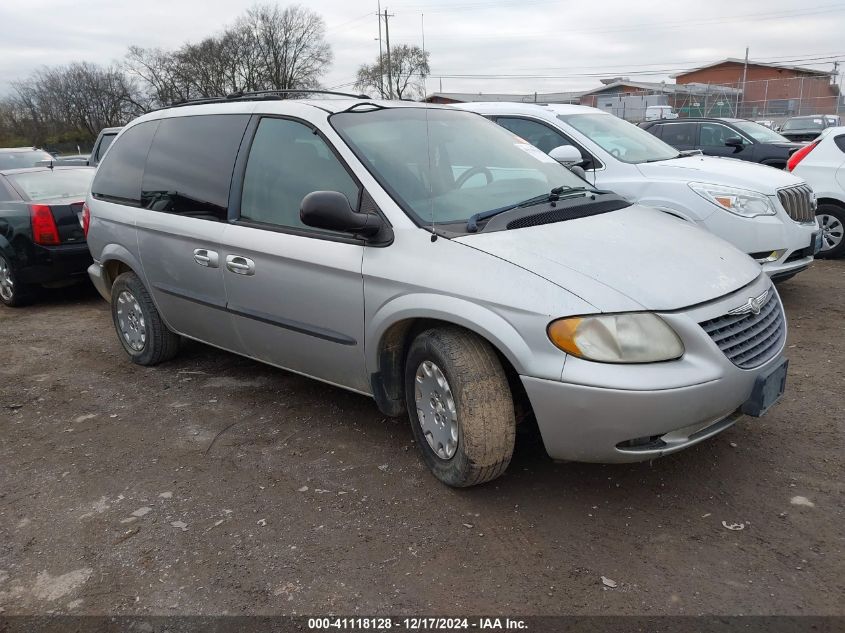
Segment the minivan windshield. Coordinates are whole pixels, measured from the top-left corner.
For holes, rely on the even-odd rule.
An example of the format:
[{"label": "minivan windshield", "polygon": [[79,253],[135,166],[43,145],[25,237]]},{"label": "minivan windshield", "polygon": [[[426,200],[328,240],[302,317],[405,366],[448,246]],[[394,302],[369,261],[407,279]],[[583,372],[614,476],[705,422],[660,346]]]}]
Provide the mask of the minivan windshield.
[{"label": "minivan windshield", "polygon": [[337,113],[330,118],[331,124],[383,187],[420,224],[448,224],[466,221],[474,215],[516,204],[549,193],[552,188],[589,188],[588,184],[542,152],[515,135],[474,113],[438,108],[401,107]]},{"label": "minivan windshield", "polygon": [[583,114],[558,115],[559,119],[575,129],[620,161],[633,164],[666,160],[679,157],[679,151],[643,129],[610,114],[590,113]]},{"label": "minivan windshield", "polygon": [[732,123],[743,132],[751,136],[755,140],[762,143],[791,142],[773,130],[757,123],[749,121],[736,121]]}]

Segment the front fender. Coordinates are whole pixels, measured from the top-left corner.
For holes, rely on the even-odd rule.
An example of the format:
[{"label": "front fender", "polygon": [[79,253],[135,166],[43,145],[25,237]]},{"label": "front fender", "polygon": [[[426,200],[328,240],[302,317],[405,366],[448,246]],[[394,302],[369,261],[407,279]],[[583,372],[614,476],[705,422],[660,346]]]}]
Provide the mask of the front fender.
[{"label": "front fender", "polygon": [[451,323],[465,328],[486,339],[504,355],[519,374],[560,380],[564,361],[566,355],[553,346],[547,338],[545,329],[550,317],[524,312],[514,312],[513,317],[526,323],[530,337],[523,336],[513,324],[488,307],[455,296],[430,293],[413,293],[394,298],[381,306],[368,320],[366,332],[366,361],[368,372],[373,373],[379,371],[379,350],[382,339],[389,328],[405,320],[432,319]]}]

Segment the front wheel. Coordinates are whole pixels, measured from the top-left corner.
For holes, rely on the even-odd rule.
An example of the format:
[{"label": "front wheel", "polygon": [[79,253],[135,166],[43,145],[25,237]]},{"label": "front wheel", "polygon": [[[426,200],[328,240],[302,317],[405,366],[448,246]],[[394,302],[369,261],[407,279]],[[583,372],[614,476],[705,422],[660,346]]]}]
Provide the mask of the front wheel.
[{"label": "front wheel", "polygon": [[435,476],[449,486],[464,487],[482,483],[500,476],[507,468],[514,450],[515,426],[514,405],[506,374],[493,348],[477,335],[455,326],[426,330],[415,338],[408,352],[405,368],[405,383],[406,399],[413,434],[426,464]]},{"label": "front wheel", "polygon": [[111,293],[111,304],[113,320],[120,342],[132,361],[140,365],[149,366],[155,365],[170,359],[177,354],[180,344],[180,337],[168,329],[158,312],[151,297],[141,281],[134,272],[127,272],[118,276],[113,285]]},{"label": "front wheel", "polygon": [[817,256],[821,257],[834,258],[842,256],[845,252],[845,209],[836,205],[828,204],[820,204],[816,212],[816,216],[822,231],[822,247]]}]

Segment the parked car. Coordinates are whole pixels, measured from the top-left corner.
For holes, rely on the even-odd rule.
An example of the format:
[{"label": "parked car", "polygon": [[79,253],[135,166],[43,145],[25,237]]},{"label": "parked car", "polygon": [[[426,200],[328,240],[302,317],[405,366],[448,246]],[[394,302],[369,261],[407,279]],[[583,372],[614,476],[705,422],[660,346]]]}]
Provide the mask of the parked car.
[{"label": "parked car", "polygon": [[728,157],[759,163],[780,169],[784,169],[790,155],[805,145],[790,141],[771,129],[747,120],[723,118],[690,118],[671,122],[661,121],[645,123],[641,127],[679,150],[700,149],[704,155]]},{"label": "parked car", "polygon": [[770,129],[774,129],[775,127],[775,121],[771,120],[756,120],[754,122],[765,127]]},{"label": "parked car", "polygon": [[781,135],[792,141],[801,142],[806,142],[814,140],[825,128],[833,126],[833,121],[829,120],[825,115],[812,115],[810,116],[800,116],[787,119],[781,127],[779,131]]},{"label": "parked car", "polygon": [[659,105],[657,106],[647,106],[645,112],[645,121],[664,120],[670,120],[677,119],[680,115],[673,111],[671,107],[667,105]]},{"label": "parked car", "polygon": [[823,233],[821,255],[829,257],[841,257],[845,252],[845,193],[845,126],[824,129],[820,137],[792,156],[788,165],[788,169],[811,185],[816,195],[818,206],[816,213],[818,221]]},{"label": "parked car", "polygon": [[49,161],[53,160],[53,156],[47,152],[34,147],[19,147],[15,148],[0,148],[0,170],[10,170],[37,166],[41,161]]},{"label": "parked car", "polygon": [[589,180],[599,187],[613,191],[637,203],[658,208],[669,214],[691,222],[729,241],[756,260],[771,278],[782,281],[806,269],[819,247],[821,234],[815,221],[813,193],[806,183],[788,173],[745,162],[727,160],[681,152],[640,128],[594,108],[572,105],[541,105],[510,103],[467,103],[450,106],[483,114],[538,148],[565,163],[583,165]]},{"label": "parked car", "polygon": [[109,127],[101,130],[95,142],[87,163],[90,166],[95,167],[99,164],[106,151],[114,140],[122,128],[120,127]]},{"label": "parked car", "polygon": [[423,461],[440,480],[455,487],[491,480],[506,470],[514,445],[517,406],[534,412],[548,453],[556,459],[622,462],[650,459],[689,447],[731,426],[742,414],[761,415],[779,396],[784,386],[786,320],[776,290],[754,262],[727,243],[691,225],[594,188],[527,143],[478,116],[451,108],[357,99],[269,100],[249,94],[208,103],[175,107],[146,114],[124,128],[99,167],[86,203],[87,239],[95,261],[88,271],[98,290],[110,303],[119,342],[134,363],[152,366],[176,355],[181,335],[373,397],[384,415],[408,414]]},{"label": "parked car", "polygon": [[86,244],[80,218],[84,199],[95,170],[85,167],[32,168],[0,171],[0,301],[11,308],[23,305],[32,300],[38,287],[53,287],[86,280],[86,272],[92,260]]}]

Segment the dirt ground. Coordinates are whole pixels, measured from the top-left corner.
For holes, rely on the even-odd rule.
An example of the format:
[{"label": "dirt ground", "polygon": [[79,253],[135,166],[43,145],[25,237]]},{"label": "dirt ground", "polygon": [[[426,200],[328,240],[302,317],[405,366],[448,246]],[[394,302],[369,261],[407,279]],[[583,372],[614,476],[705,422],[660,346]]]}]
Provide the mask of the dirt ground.
[{"label": "dirt ground", "polygon": [[[505,614],[844,614],[843,442],[845,373],[845,261],[820,263],[780,288],[790,321],[788,390],[782,401],[763,419],[746,419],[723,434],[682,453],[649,463],[613,466],[553,463],[529,434],[521,437],[506,476],[483,487],[452,491],[434,480],[417,457],[407,420],[385,419],[371,400],[198,344],[188,344],[176,360],[152,369],[130,364],[115,337],[106,304],[88,287],[55,293],[31,308],[0,310],[0,612],[99,614]],[[723,523],[745,525],[743,530],[727,530]]]}]

